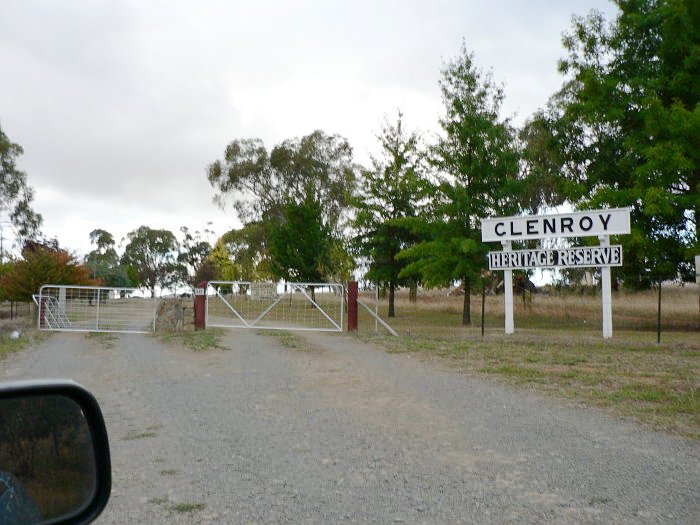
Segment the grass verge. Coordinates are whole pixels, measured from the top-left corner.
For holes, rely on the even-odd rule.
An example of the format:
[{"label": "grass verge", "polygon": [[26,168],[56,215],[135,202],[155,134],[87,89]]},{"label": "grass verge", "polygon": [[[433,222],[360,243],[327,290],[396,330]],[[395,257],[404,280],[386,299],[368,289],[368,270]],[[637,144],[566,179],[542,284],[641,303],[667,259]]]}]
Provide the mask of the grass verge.
[{"label": "grass verge", "polygon": [[676,337],[661,345],[644,341],[636,332],[617,332],[612,342],[568,330],[521,330],[514,336],[506,336],[490,330],[483,339],[474,331],[466,330],[461,334],[421,333],[397,337],[362,335],[363,339],[375,342],[392,352],[413,352],[430,359],[437,359],[464,372],[494,377],[512,384],[525,385],[535,390],[574,400],[585,405],[602,407],[670,432],[700,440],[700,344],[697,338]]},{"label": "grass verge", "polygon": [[168,343],[176,343],[186,347],[196,352],[218,349],[223,350],[228,350],[228,348],[221,344],[221,338],[224,330],[215,328],[208,328],[207,330],[203,330],[176,332],[161,334],[158,335],[162,340]]},{"label": "grass verge", "polygon": [[9,335],[0,335],[0,360],[2,360],[5,356],[23,349],[24,348],[38,343],[47,337],[46,332],[40,332],[34,328],[28,329],[26,328],[21,330],[21,335],[16,339],[11,338]]}]

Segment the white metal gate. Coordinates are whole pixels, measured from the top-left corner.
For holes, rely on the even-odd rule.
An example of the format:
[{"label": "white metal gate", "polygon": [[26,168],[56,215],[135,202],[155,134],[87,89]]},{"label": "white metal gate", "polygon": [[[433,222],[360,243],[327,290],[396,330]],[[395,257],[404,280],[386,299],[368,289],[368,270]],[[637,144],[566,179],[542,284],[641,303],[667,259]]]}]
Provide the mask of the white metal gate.
[{"label": "white metal gate", "polygon": [[150,292],[141,289],[54,285],[45,285],[41,287],[36,303],[39,310],[38,325],[39,330],[60,331],[146,333],[155,331],[155,324],[157,299],[150,297]]},{"label": "white metal gate", "polygon": [[342,332],[344,309],[344,288],[342,284],[315,283],[287,283],[283,284],[259,282],[221,281],[210,281],[207,288],[206,315],[206,325],[213,327],[224,327]]}]

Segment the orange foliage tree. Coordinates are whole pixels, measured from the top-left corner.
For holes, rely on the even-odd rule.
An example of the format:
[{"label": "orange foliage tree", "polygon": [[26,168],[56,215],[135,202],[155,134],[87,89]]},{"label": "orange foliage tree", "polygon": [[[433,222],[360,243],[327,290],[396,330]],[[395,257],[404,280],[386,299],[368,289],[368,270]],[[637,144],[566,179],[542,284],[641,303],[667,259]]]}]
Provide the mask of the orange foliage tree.
[{"label": "orange foliage tree", "polygon": [[33,294],[37,293],[42,285],[47,284],[80,285],[100,285],[100,280],[90,279],[88,269],[83,265],[71,254],[58,246],[56,241],[42,243],[28,240],[22,252],[22,259],[13,264],[11,269],[0,278],[0,286],[1,294],[5,299],[21,301],[30,300]]}]

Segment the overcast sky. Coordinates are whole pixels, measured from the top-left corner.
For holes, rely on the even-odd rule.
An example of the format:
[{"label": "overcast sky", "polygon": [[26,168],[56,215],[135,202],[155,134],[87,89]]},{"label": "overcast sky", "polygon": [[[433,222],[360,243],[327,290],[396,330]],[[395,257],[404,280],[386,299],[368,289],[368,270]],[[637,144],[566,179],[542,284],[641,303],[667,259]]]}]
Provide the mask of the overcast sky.
[{"label": "overcast sky", "polygon": [[36,191],[35,209],[44,216],[43,232],[80,256],[90,250],[88,233],[98,227],[112,232],[117,240],[142,224],[177,231],[182,224],[196,230],[211,220],[218,235],[238,224],[232,211],[215,208],[205,166],[223,155],[224,147],[234,138],[260,137],[269,148],[283,140],[320,129],[348,137],[360,163],[376,149],[375,138],[384,114],[394,115],[400,107],[409,126],[431,136],[442,110],[438,82],[443,61],[459,54],[463,38],[480,68],[491,69],[496,80],[505,84],[504,112],[519,124],[541,106],[562,83],[555,66],[562,56],[561,33],[569,28],[571,16],[599,8],[610,18],[616,11],[612,3],[601,0],[441,0],[195,1],[68,1],[0,0],[0,124],[4,132],[26,151],[18,162]]}]

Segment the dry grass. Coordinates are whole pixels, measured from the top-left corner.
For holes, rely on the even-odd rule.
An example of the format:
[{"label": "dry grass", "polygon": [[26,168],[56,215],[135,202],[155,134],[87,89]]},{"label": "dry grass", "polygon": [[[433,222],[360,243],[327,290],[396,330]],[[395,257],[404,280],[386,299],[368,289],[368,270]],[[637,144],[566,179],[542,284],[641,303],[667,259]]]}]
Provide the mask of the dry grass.
[{"label": "dry grass", "polygon": [[[617,293],[613,300],[614,339],[602,341],[599,296],[536,295],[531,305],[517,303],[515,311],[516,335],[503,335],[502,297],[487,297],[485,321],[485,336],[481,337],[481,297],[472,297],[472,327],[461,327],[462,297],[423,297],[414,305],[401,298],[397,303],[397,317],[388,321],[401,335],[397,338],[374,332],[374,323],[366,313],[360,312],[361,337],[377,342],[391,352],[416,352],[429,359],[437,359],[468,373],[491,376],[590,405],[604,407],[624,416],[629,416],[653,426],[700,440],[700,333],[697,328],[698,316],[698,287],[663,290],[662,319],[664,330],[661,345],[656,344],[656,292],[636,294]],[[387,313],[385,303],[380,312]]]},{"label": "dry grass", "polygon": [[[531,299],[515,296],[514,301],[514,312],[516,328],[563,328],[597,334],[601,333],[602,311],[600,292],[562,293],[552,289],[533,294]],[[409,303],[407,293],[398,293],[396,304],[397,317],[391,320],[390,325],[400,331],[404,329],[409,331],[435,328],[461,332],[461,321],[463,296],[448,296],[446,292],[430,292],[419,296],[417,303]],[[700,291],[695,284],[682,287],[665,286],[662,290],[662,330],[688,332],[697,336],[700,329]],[[639,330],[655,332],[657,323],[657,291],[636,292],[613,292],[613,325],[616,330]],[[484,324],[487,328],[502,329],[504,322],[503,296],[486,295]],[[481,295],[473,295],[471,299],[472,325],[478,327],[481,323]],[[386,321],[387,301],[382,300],[379,307],[380,314]],[[366,294],[362,298],[369,306],[374,304],[373,298]],[[367,314],[367,324],[374,326]]]}]

